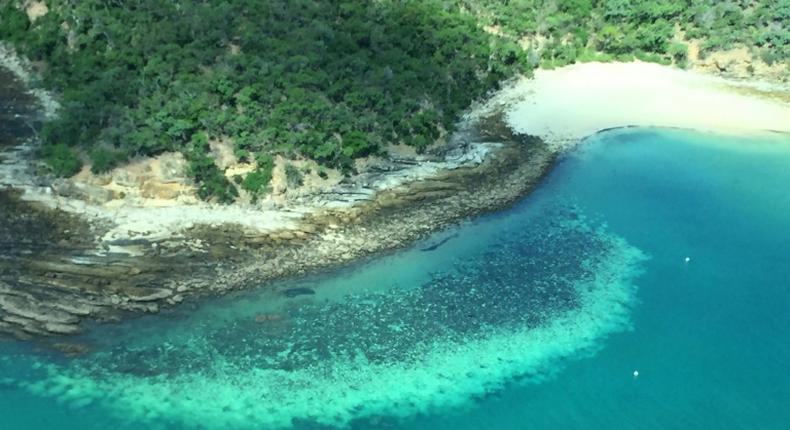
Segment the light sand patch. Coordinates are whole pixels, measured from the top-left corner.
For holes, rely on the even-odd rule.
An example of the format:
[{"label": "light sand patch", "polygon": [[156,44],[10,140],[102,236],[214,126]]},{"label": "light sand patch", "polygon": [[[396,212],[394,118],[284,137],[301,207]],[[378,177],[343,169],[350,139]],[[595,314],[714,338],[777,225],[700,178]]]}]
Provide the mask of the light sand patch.
[{"label": "light sand patch", "polygon": [[228,138],[224,138],[219,140],[210,140],[209,143],[210,150],[217,166],[222,170],[224,170],[238,163],[238,161],[234,153],[234,143]]},{"label": "light sand patch", "polygon": [[748,133],[769,130],[790,132],[790,104],[757,96],[763,92],[773,95],[790,94],[790,87],[776,84],[739,82],[649,63],[634,62],[630,63],[584,63],[553,70],[538,70],[533,79],[520,80],[499,93],[491,102],[491,106],[509,105],[508,122],[516,131],[537,136],[558,149],[573,146],[583,138],[603,129],[627,126],[674,127],[737,133]]},{"label": "light sand patch", "polygon": [[28,17],[31,22],[35,22],[39,18],[47,14],[49,10],[47,6],[44,2],[40,1],[32,1],[27,4],[25,11]]}]

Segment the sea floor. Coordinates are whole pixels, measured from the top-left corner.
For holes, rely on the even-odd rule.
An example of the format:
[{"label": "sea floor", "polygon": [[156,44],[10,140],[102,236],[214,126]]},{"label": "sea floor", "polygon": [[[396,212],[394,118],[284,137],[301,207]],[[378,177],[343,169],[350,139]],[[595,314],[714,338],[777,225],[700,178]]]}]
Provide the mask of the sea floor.
[{"label": "sea floor", "polygon": [[308,429],[347,427],[358,429],[675,429],[704,428],[783,429],[790,415],[790,222],[790,137],[767,134],[759,137],[729,136],[674,130],[633,128],[596,134],[561,162],[534,193],[509,210],[480,218],[436,235],[404,251],[319,276],[286,282],[210,301],[188,303],[168,313],[100,327],[73,341],[91,345],[93,351],[74,360],[41,350],[30,343],[0,342],[0,415],[8,429],[135,429],[139,428]]}]

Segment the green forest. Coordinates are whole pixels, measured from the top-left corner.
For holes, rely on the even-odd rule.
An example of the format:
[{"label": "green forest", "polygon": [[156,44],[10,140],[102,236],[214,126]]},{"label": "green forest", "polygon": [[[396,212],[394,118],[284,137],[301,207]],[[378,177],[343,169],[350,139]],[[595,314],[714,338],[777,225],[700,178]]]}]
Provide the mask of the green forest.
[{"label": "green forest", "polygon": [[688,47],[674,36],[680,30],[687,39],[698,39],[702,41],[701,54],[740,46],[748,47],[769,65],[777,61],[787,61],[790,57],[790,0],[661,0],[459,0],[460,5],[476,14],[483,24],[498,27],[505,37],[513,40],[540,37],[545,43],[541,52],[532,54],[530,64],[546,67],[566,65],[577,61],[602,60],[631,60],[635,58],[647,61],[685,66]]},{"label": "green forest", "polygon": [[[771,2],[695,0],[671,1],[621,0],[377,0],[215,0],[48,0],[49,13],[31,23],[18,0],[0,0],[0,37],[40,67],[41,85],[59,95],[63,107],[58,118],[43,126],[41,155],[56,176],[71,176],[89,159],[94,173],[105,172],[133,157],[178,150],[189,160],[189,171],[204,199],[231,203],[241,187],[254,195],[265,192],[276,155],[307,158],[351,173],[354,158],[380,153],[388,143],[404,143],[421,151],[452,129],[460,112],[513,74],[528,74],[536,66],[552,67],[577,61],[638,58],[684,65],[686,46],[672,40],[677,25],[690,37],[704,38],[707,51],[742,44],[758,49],[767,61],[786,61],[790,54],[790,0]],[[228,180],[211,158],[208,146],[211,139],[232,139],[238,159],[256,163],[258,169],[237,183]],[[518,40],[539,35],[548,41],[542,52],[523,50]],[[484,30],[483,25],[498,26],[501,35]]]}]

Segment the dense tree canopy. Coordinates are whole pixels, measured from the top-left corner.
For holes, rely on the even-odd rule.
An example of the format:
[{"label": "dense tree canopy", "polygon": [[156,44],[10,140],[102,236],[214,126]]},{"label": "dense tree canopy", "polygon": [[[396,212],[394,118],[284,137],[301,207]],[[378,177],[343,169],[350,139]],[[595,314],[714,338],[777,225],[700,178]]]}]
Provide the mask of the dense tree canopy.
[{"label": "dense tree canopy", "polygon": [[540,58],[534,58],[533,63],[541,62],[545,66],[564,65],[578,60],[615,58],[624,59],[642,58],[646,60],[684,65],[688,48],[677,40],[678,29],[688,38],[702,40],[702,54],[715,50],[731,48],[738,44],[753,48],[766,62],[787,61],[790,56],[790,0],[514,0],[457,0],[489,26],[496,26],[508,37],[518,40],[531,37],[541,44]]},{"label": "dense tree canopy", "polygon": [[[228,201],[236,191],[217,170],[205,149],[210,138],[232,138],[239,158],[265,164],[272,154],[301,155],[334,167],[349,168],[353,158],[377,153],[386,142],[403,143],[422,149],[452,127],[458,113],[516,69],[522,69],[518,51],[478,29],[475,18],[434,1],[283,0],[181,1],[139,0],[121,2],[106,0],[51,0],[48,14],[32,22],[10,2],[2,6],[3,38],[11,40],[29,59],[46,62],[43,84],[61,94],[64,108],[59,119],[47,124],[42,134],[46,144],[85,148],[92,158],[94,171],[107,170],[132,154],[152,155],[166,151],[182,151],[192,163],[192,175],[203,185],[201,193]],[[245,188],[254,189],[267,174],[258,171],[252,180],[244,181]]]}]

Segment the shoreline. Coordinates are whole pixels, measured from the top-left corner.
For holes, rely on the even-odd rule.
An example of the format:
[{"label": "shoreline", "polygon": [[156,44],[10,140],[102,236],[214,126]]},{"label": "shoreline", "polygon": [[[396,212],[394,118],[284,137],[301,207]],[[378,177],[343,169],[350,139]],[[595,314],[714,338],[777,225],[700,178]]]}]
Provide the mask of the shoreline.
[{"label": "shoreline", "polygon": [[[505,208],[530,193],[553,166],[555,159],[573,148],[586,137],[607,129],[633,126],[689,128],[726,132],[753,133],[773,124],[782,132],[790,132],[790,105],[739,92],[735,87],[750,87],[741,81],[730,86],[726,79],[639,62],[633,63],[585,63],[551,71],[540,71],[533,79],[511,82],[487,102],[475,107],[443,157],[411,162],[375,176],[379,182],[356,184],[333,190],[312,211],[301,208],[274,208],[287,222],[274,223],[275,228],[261,228],[259,224],[227,222],[235,217],[267,216],[257,208],[217,208],[207,204],[174,206],[183,212],[170,212],[184,228],[161,228],[153,233],[129,230],[113,235],[129,225],[111,223],[122,208],[89,217],[81,216],[90,205],[77,201],[70,207],[62,205],[45,186],[32,189],[34,198],[21,198],[41,212],[77,218],[66,231],[80,231],[95,237],[92,243],[82,243],[75,256],[68,239],[64,248],[27,257],[11,276],[0,277],[0,331],[22,338],[80,332],[85,321],[116,321],[130,313],[155,312],[190,298],[203,297],[261,285],[276,279],[306,275],[394,251],[464,219]],[[194,222],[182,217],[196,210],[217,211],[228,210],[230,217]],[[728,127],[716,130],[717,115],[728,115]],[[677,96],[687,94],[686,102],[667,112]],[[125,216],[133,217],[153,208],[130,208]],[[633,97],[635,89],[651,96],[651,103]],[[607,109],[601,109],[601,100],[607,101]],[[786,95],[790,90],[779,85]]]},{"label": "shoreline", "polygon": [[21,257],[24,262],[9,276],[0,277],[0,330],[20,338],[79,333],[85,321],[117,321],[129,313],[155,312],[188,299],[209,296],[262,285],[272,280],[309,274],[369,258],[404,247],[436,231],[473,216],[505,207],[527,194],[550,168],[554,157],[539,140],[511,134],[495,116],[466,136],[470,145],[490,145],[492,149],[482,162],[437,171],[432,176],[407,182],[377,192],[369,199],[304,215],[294,229],[262,231],[235,224],[196,225],[187,232],[154,240],[140,238],[123,243],[124,253],[96,253],[94,248],[106,234],[108,227],[68,212],[54,210],[46,204],[19,199],[21,204],[32,205],[44,213],[55,213],[62,217],[74,217],[84,225],[67,229],[100,239],[84,245],[77,255],[64,250]]},{"label": "shoreline", "polygon": [[790,84],[736,80],[637,61],[627,63],[580,63],[554,70],[538,70],[533,78],[516,80],[494,97],[491,102],[494,107],[509,106],[506,122],[515,132],[537,136],[557,152],[564,152],[575,146],[586,137],[607,129],[634,126],[690,129],[731,134],[748,134],[767,131],[790,133]]}]

